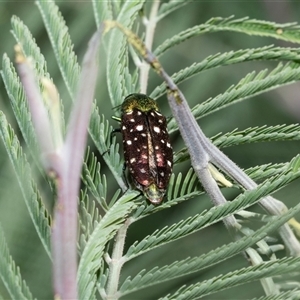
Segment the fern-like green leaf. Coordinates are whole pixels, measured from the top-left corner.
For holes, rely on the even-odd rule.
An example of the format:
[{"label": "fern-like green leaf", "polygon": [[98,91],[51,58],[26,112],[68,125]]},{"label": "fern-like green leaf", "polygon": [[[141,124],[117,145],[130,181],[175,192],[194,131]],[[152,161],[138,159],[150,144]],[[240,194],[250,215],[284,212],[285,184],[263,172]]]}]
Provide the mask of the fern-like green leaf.
[{"label": "fern-like green leaf", "polygon": [[58,8],[53,0],[45,1],[40,1],[36,2],[41,14],[56,58],[61,74],[66,85],[68,91],[72,98],[73,98],[77,85],[79,78],[80,71],[80,67],[77,61],[77,58],[73,50],[73,45],[70,37],[68,31],[68,29],[62,16]]},{"label": "fern-like green leaf", "polygon": [[219,291],[223,290],[242,284],[256,280],[273,276],[287,274],[293,272],[298,272],[300,267],[300,258],[298,257],[296,258],[287,258],[279,259],[275,261],[266,262],[259,265],[241,269],[227,274],[218,276],[206,281],[192,285],[182,287],[172,294],[171,294],[159,299],[164,300],[171,299],[178,300],[199,299],[207,295],[210,295]]},{"label": "fern-like green leaf", "polygon": [[[222,148],[245,144],[250,143],[262,142],[281,141],[295,141],[300,139],[300,124],[291,124],[287,125],[283,124],[284,125],[268,126],[264,125],[260,127],[251,127],[244,130],[239,131],[236,129],[230,132],[224,134],[220,133],[210,138],[217,147]],[[175,156],[174,161],[175,164],[182,162],[189,159],[189,154],[186,148],[184,148]]]},{"label": "fern-like green leaf", "polygon": [[34,226],[49,257],[51,257],[50,248],[50,228],[49,224],[50,218],[44,206],[36,186],[31,176],[31,171],[30,166],[27,161],[25,156],[22,152],[18,139],[14,132],[8,123],[5,117],[1,111],[0,113],[0,134],[13,167],[20,187],[30,216],[33,222]]},{"label": "fern-like green leaf", "polygon": [[157,21],[161,20],[163,18],[175,10],[178,9],[192,1],[193,0],[170,0],[169,2],[165,3],[162,4],[158,12]]},{"label": "fern-like green leaf", "polygon": [[[177,73],[174,73],[171,77],[177,85],[200,73],[207,70],[218,67],[230,65],[238,63],[259,60],[299,61],[300,57],[300,53],[299,49],[291,48],[274,47],[271,45],[268,46],[250,49],[246,49],[222,53],[218,53],[214,55],[211,55],[202,60],[201,62],[192,64],[192,65],[181,70]],[[156,98],[161,97],[166,91],[166,84],[162,83],[160,86],[156,87],[149,97]]]},{"label": "fern-like green leaf", "polygon": [[280,173],[284,172],[284,170],[287,170],[290,166],[290,164],[286,163],[282,163],[278,164],[266,164],[250,168],[245,170],[245,172],[249,177],[255,181],[264,179],[269,178]]},{"label": "fern-like green leaf", "polygon": [[292,124],[288,125],[282,124],[284,125],[268,126],[265,125],[260,127],[248,128],[244,130],[240,131],[235,130],[229,133],[223,134],[218,134],[218,136],[212,137],[214,144],[220,148],[223,148],[235,145],[239,145],[247,143],[263,142],[272,141],[285,141],[300,140],[300,128],[299,124]]},{"label": "fern-like green leaf", "polygon": [[6,54],[4,54],[2,64],[3,68],[1,72],[2,77],[6,90],[11,101],[12,108],[20,129],[23,137],[26,143],[29,147],[32,152],[34,158],[39,157],[37,153],[38,153],[38,149],[35,137],[35,132],[31,120],[23,88],[21,84],[18,76],[13,65]]},{"label": "fern-like green leaf", "polygon": [[44,57],[41,53],[39,48],[36,43],[35,40],[32,35],[28,28],[18,17],[14,16],[13,16],[11,20],[12,30],[14,37],[18,43],[22,45],[22,49],[26,57],[33,57],[34,59],[34,66],[36,70],[39,75],[45,77],[50,78],[50,77],[47,71],[47,65],[46,61]]},{"label": "fern-like green leaf", "polygon": [[94,14],[97,26],[98,29],[100,25],[104,20],[111,20],[113,19],[112,2],[110,1],[104,1],[92,0]]},{"label": "fern-like green leaf", "polygon": [[[120,104],[125,96],[133,92],[135,92],[130,73],[128,67],[128,61],[127,40],[125,36],[119,30],[115,30],[111,33],[108,47],[107,68],[107,77],[108,89],[110,97],[113,107],[114,107]],[[131,28],[136,17],[138,12],[141,10],[145,1],[136,1],[127,0],[123,5],[119,14],[117,18],[117,21],[127,28]]]},{"label": "fern-like green leaf", "polygon": [[10,295],[12,299],[20,299],[25,300],[34,299],[28,287],[25,282],[22,278],[18,267],[16,267],[15,263],[9,253],[9,250],[5,240],[5,237],[1,227],[0,228],[0,277],[3,283]]},{"label": "fern-like green leaf", "polygon": [[104,174],[103,174],[101,179],[100,170],[100,164],[97,159],[95,155],[92,153],[90,153],[89,148],[86,155],[85,161],[88,161],[88,163],[84,162],[83,166],[82,179],[84,183],[87,188],[95,198],[97,202],[101,205],[104,210],[108,209],[107,201],[106,203],[107,189],[106,178]]},{"label": "fern-like green leaf", "polygon": [[[255,76],[255,72],[248,74],[236,85],[229,88],[222,94],[207,100],[202,103],[195,106],[192,111],[196,119],[202,117],[233,104],[253,96],[293,82],[300,79],[300,65],[296,63],[289,63],[285,65],[280,64],[271,72],[267,75],[265,70],[261,71]],[[169,132],[174,132],[178,127],[173,118],[168,124]]]},{"label": "fern-like green leaf", "polygon": [[169,183],[167,193],[167,199],[172,203],[167,203],[172,206],[173,202],[178,203],[184,200],[186,200],[198,195],[203,191],[199,189],[197,185],[198,180],[192,168],[190,168],[190,169],[185,177],[186,178],[182,178],[182,174],[180,172],[177,176],[175,182],[175,177],[173,174],[172,176]]},{"label": "fern-like green leaf", "polygon": [[85,247],[87,241],[94,230],[97,227],[101,220],[101,217],[99,213],[98,207],[96,207],[96,202],[89,199],[88,195],[81,193],[81,198],[79,211],[80,219],[79,217],[80,231],[81,235],[80,236],[80,248],[81,252]]},{"label": "fern-like green leaf", "polygon": [[98,150],[103,156],[106,163],[122,190],[125,191],[127,187],[122,177],[122,173],[123,163],[121,160],[118,149],[119,149],[119,145],[115,143],[115,139],[113,139],[112,145],[110,139],[113,128],[109,124],[108,120],[106,120],[104,116],[100,116],[98,112],[98,108],[95,108],[92,113],[89,131],[92,138]]},{"label": "fern-like green leaf", "polygon": [[296,43],[300,43],[300,27],[295,23],[291,23],[281,24],[277,23],[246,18],[236,19],[232,17],[225,18],[217,17],[216,18],[212,18],[205,23],[200,25],[198,25],[183,31],[168,39],[155,50],[154,53],[156,56],[160,56],[173,46],[182,42],[190,38],[201,34],[222,31],[240,32],[245,34],[252,35],[271,37],[278,39]]},{"label": "fern-like green leaf", "polygon": [[82,253],[78,269],[78,276],[79,298],[82,299],[90,299],[95,294],[96,284],[96,271],[102,266],[103,262],[104,249],[108,241],[112,239],[118,229],[122,226],[125,219],[135,207],[135,203],[131,200],[139,193],[131,191],[125,194],[109,209],[105,215],[97,225],[90,236]]},{"label": "fern-like green leaf", "polygon": [[211,225],[236,212],[246,208],[258,202],[262,198],[276,191],[296,179],[300,177],[300,171],[293,172],[289,167],[289,171],[286,171],[270,179],[259,185],[256,189],[244,191],[244,193],[238,196],[236,199],[221,206],[211,208],[208,212],[203,212],[194,216],[181,221],[170,226],[156,231],[139,242],[134,243],[128,250],[126,257],[127,260],[131,259],[136,256],[151,250],[157,247],[178,239]]},{"label": "fern-like green leaf", "polygon": [[291,300],[295,300],[300,299],[300,293],[299,289],[294,289],[294,290],[283,292],[280,293],[275,295],[263,296],[258,298],[254,298],[251,300],[287,300],[287,299]]},{"label": "fern-like green leaf", "polygon": [[291,209],[279,218],[273,218],[265,225],[256,231],[249,235],[245,236],[237,241],[222,246],[198,257],[190,258],[175,262],[170,265],[160,267],[156,267],[147,272],[143,270],[133,278],[127,278],[119,289],[124,295],[140,289],[171,280],[175,278],[190,274],[211,266],[231,257],[243,251],[247,248],[262,240],[271,232],[277,229],[294,216],[300,212],[300,203],[297,206]]}]

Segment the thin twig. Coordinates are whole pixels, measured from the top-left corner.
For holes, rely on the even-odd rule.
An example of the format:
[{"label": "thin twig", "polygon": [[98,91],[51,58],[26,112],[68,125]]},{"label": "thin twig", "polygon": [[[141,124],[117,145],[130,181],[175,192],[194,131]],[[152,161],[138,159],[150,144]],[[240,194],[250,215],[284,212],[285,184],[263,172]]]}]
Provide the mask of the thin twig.
[{"label": "thin twig", "polygon": [[118,288],[120,277],[121,268],[122,268],[125,261],[123,256],[123,252],[127,231],[129,227],[132,222],[130,218],[128,218],[122,227],[118,231],[116,236],[113,250],[111,258],[106,260],[108,264],[110,270],[109,275],[106,292],[106,300],[118,299],[120,296],[118,293]]},{"label": "thin twig", "polygon": [[[156,26],[157,22],[157,13],[159,8],[160,0],[154,0],[152,4],[150,15],[148,20],[146,19],[145,18],[144,23],[146,27],[145,44],[147,48],[151,50],[152,48],[153,40]],[[142,61],[140,64],[140,92],[146,94],[147,92],[148,77],[149,75],[150,66],[149,64]]]}]

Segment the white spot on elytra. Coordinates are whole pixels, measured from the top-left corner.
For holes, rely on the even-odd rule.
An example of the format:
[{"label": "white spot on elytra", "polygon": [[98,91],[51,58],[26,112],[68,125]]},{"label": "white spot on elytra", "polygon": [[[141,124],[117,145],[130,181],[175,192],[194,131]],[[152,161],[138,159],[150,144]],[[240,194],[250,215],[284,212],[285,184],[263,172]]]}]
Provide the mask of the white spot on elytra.
[{"label": "white spot on elytra", "polygon": [[156,133],[160,133],[160,128],[156,126],[153,127],[153,128]]},{"label": "white spot on elytra", "polygon": [[129,111],[125,114],[128,115],[129,115],[133,113],[133,111]]},{"label": "white spot on elytra", "polygon": [[145,133],[141,133],[141,136],[146,137],[146,134]]},{"label": "white spot on elytra", "polygon": [[134,141],[137,141],[137,137],[136,138],[135,136]]},{"label": "white spot on elytra", "polygon": [[156,145],[155,148],[157,151],[159,148],[159,146]]},{"label": "white spot on elytra", "polygon": [[168,159],[167,163],[169,167],[170,166],[171,168],[172,164]]},{"label": "white spot on elytra", "polygon": [[141,168],[140,171],[142,173],[146,173],[146,170],[143,168]]},{"label": "white spot on elytra", "polygon": [[148,156],[144,154],[143,153],[142,158],[147,159],[148,157]]},{"label": "white spot on elytra", "polygon": [[160,174],[163,178],[164,176],[164,172],[161,172]]},{"label": "white spot on elytra", "polygon": [[138,125],[137,127],[136,125],[136,130],[141,131],[144,129],[143,125]]},{"label": "white spot on elytra", "polygon": [[168,141],[167,143],[167,147],[170,148],[171,148],[171,145]]},{"label": "white spot on elytra", "polygon": [[136,158],[131,158],[130,161],[130,163],[132,163],[136,162]]},{"label": "white spot on elytra", "polygon": [[137,111],[137,115],[141,115],[142,113],[139,111]]},{"label": "white spot on elytra", "polygon": [[160,153],[158,153],[157,152],[156,157],[157,162],[161,162],[162,161],[162,157]]},{"label": "white spot on elytra", "polygon": [[136,119],[132,118],[131,117],[130,122],[135,122],[135,120]]},{"label": "white spot on elytra", "polygon": [[126,142],[129,146],[130,145],[132,144],[131,140],[127,140]]},{"label": "white spot on elytra", "polygon": [[126,128],[126,126],[124,124],[122,127],[122,130],[125,130]]},{"label": "white spot on elytra", "polygon": [[164,143],[166,142],[162,139],[161,138],[161,143],[165,144]]}]

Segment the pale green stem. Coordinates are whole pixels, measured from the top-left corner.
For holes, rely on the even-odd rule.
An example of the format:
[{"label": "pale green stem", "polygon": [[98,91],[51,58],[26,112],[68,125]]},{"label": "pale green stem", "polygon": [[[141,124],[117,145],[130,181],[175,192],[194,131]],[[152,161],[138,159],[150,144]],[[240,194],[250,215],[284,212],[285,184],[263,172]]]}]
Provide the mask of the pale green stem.
[{"label": "pale green stem", "polygon": [[[149,19],[144,22],[146,27],[145,44],[148,49],[152,49],[153,40],[157,21],[156,16],[157,18],[157,13],[159,8],[160,0],[154,0],[152,4],[150,15],[149,14]],[[140,92],[146,94],[147,92],[147,88],[149,73],[150,65],[143,61],[140,64]]]},{"label": "pale green stem", "polygon": [[123,254],[124,246],[127,232],[128,228],[131,223],[131,219],[127,219],[123,226],[119,229],[117,234],[115,240],[114,246],[111,258],[107,262],[109,266],[109,271],[110,269],[109,275],[108,282],[106,290],[106,295],[105,300],[115,300],[119,298],[118,289],[120,277],[121,270],[125,261]]}]

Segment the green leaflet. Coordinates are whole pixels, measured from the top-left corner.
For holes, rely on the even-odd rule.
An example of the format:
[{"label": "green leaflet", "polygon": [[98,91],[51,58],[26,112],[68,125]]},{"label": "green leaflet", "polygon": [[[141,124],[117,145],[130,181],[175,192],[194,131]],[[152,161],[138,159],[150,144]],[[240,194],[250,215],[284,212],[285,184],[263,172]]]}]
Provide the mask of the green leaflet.
[{"label": "green leaflet", "polygon": [[19,268],[15,264],[15,263],[9,253],[9,250],[5,240],[4,233],[0,225],[0,277],[4,284],[12,299],[29,300],[34,299],[28,287],[25,282],[22,278]]},{"label": "green leaflet", "polygon": [[51,257],[50,248],[50,218],[42,202],[41,197],[33,180],[31,176],[31,170],[29,165],[24,154],[23,153],[16,135],[8,123],[5,117],[1,111],[0,114],[0,133],[1,137],[6,149],[11,162],[15,171],[16,177],[18,181],[30,216],[33,222],[34,226],[49,257]]}]

